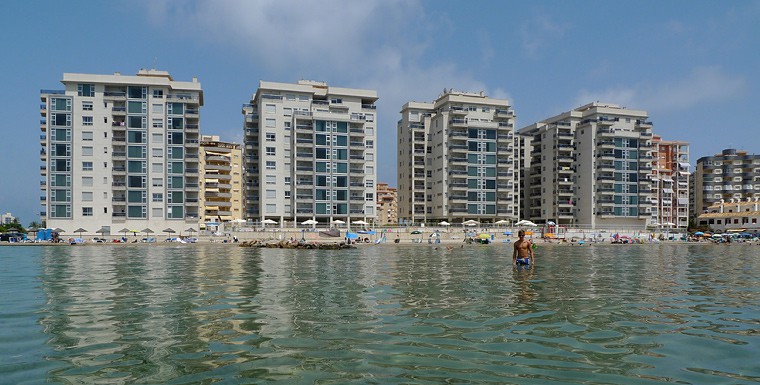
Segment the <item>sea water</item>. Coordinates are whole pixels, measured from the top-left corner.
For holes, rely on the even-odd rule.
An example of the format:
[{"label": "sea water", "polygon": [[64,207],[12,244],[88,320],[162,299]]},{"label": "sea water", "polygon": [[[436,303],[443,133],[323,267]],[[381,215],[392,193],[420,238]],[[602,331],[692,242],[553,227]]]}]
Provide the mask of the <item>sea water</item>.
[{"label": "sea water", "polygon": [[0,384],[79,383],[130,384],[426,384],[461,383],[524,384],[572,383],[585,384],[740,384],[760,382],[760,247],[680,244],[630,245],[539,246],[534,267],[513,269],[509,245],[416,245],[365,246],[346,251],[263,249],[210,245],[116,245],[0,248]]}]

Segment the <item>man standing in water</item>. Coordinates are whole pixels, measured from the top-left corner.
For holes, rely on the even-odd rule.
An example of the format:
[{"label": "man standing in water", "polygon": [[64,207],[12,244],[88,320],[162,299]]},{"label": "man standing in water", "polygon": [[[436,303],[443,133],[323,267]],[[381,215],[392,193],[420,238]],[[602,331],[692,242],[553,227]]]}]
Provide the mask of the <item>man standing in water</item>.
[{"label": "man standing in water", "polygon": [[520,261],[520,264],[527,264],[528,258],[530,266],[534,264],[534,254],[532,242],[525,239],[525,230],[519,230],[518,234],[519,240],[514,243],[513,262],[513,266],[516,266]]}]

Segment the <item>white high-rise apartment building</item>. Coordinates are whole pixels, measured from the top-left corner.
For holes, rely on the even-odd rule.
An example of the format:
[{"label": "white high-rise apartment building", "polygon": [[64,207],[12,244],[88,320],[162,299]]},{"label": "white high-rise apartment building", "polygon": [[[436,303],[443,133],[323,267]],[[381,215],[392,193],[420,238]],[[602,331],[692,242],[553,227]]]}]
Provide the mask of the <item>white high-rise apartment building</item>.
[{"label": "white high-rise apartment building", "polygon": [[167,71],[141,70],[135,76],[64,73],[63,90],[41,90],[41,190],[42,218],[49,228],[60,228],[70,235],[79,227],[87,231],[83,234],[118,234],[122,229],[137,230],[150,229],[157,233],[167,228],[179,231],[198,225],[198,160],[200,108],[203,104],[203,92],[197,79],[188,82],[174,81]]},{"label": "white high-rise apartment building", "polygon": [[445,90],[433,103],[408,102],[401,109],[402,116],[398,123],[398,149],[397,160],[399,176],[398,201],[400,222],[412,224],[423,222],[439,222],[460,223],[470,220],[482,223],[494,223],[500,221],[514,222],[520,217],[521,203],[519,194],[521,138],[513,134],[515,115],[507,100],[490,98],[481,93],[473,93]]},{"label": "white high-rise apartment building", "polygon": [[519,129],[519,133],[531,138],[526,186],[528,219],[537,223],[553,222],[559,225],[588,226],[593,228],[616,227],[644,227],[652,221],[652,167],[654,146],[652,142],[652,124],[648,119],[646,111],[627,109],[616,105],[594,102]]},{"label": "white high-rise apartment building", "polygon": [[261,81],[249,104],[243,105],[242,111],[245,121],[244,151],[245,155],[246,219],[264,223],[277,222],[280,226],[291,225],[311,219],[322,223],[363,221],[368,223],[376,220],[376,144],[377,120],[375,103],[378,99],[376,91],[333,87],[321,82],[302,80],[295,84]]}]

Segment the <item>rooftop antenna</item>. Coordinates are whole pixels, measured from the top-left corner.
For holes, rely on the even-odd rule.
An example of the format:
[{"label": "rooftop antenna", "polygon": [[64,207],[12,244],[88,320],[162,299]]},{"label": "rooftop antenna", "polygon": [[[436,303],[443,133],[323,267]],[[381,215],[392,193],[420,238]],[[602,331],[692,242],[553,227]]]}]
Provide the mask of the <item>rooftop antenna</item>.
[{"label": "rooftop antenna", "polygon": [[153,66],[152,69],[155,70],[157,69],[157,57],[154,56],[153,62]]}]

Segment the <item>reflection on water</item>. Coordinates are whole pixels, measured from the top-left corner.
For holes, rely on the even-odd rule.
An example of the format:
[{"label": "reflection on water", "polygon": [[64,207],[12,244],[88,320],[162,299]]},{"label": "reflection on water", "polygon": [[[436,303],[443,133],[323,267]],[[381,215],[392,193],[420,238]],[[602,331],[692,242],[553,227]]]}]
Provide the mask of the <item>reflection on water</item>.
[{"label": "reflection on water", "polygon": [[[760,248],[738,246],[666,245],[539,247],[536,267],[516,270],[511,267],[511,251],[505,245],[469,246],[462,249],[438,250],[424,245],[367,247],[343,252],[239,248],[228,245],[120,246],[92,247],[3,248],[0,288],[19,292],[15,300],[3,300],[1,340],[16,350],[36,352],[0,358],[0,377],[29,382],[130,384],[135,383],[424,383],[463,382],[486,383],[745,383],[760,381],[760,369],[756,364],[760,323]],[[18,270],[6,267],[24,254]],[[724,255],[732,251],[730,264]]]}]

